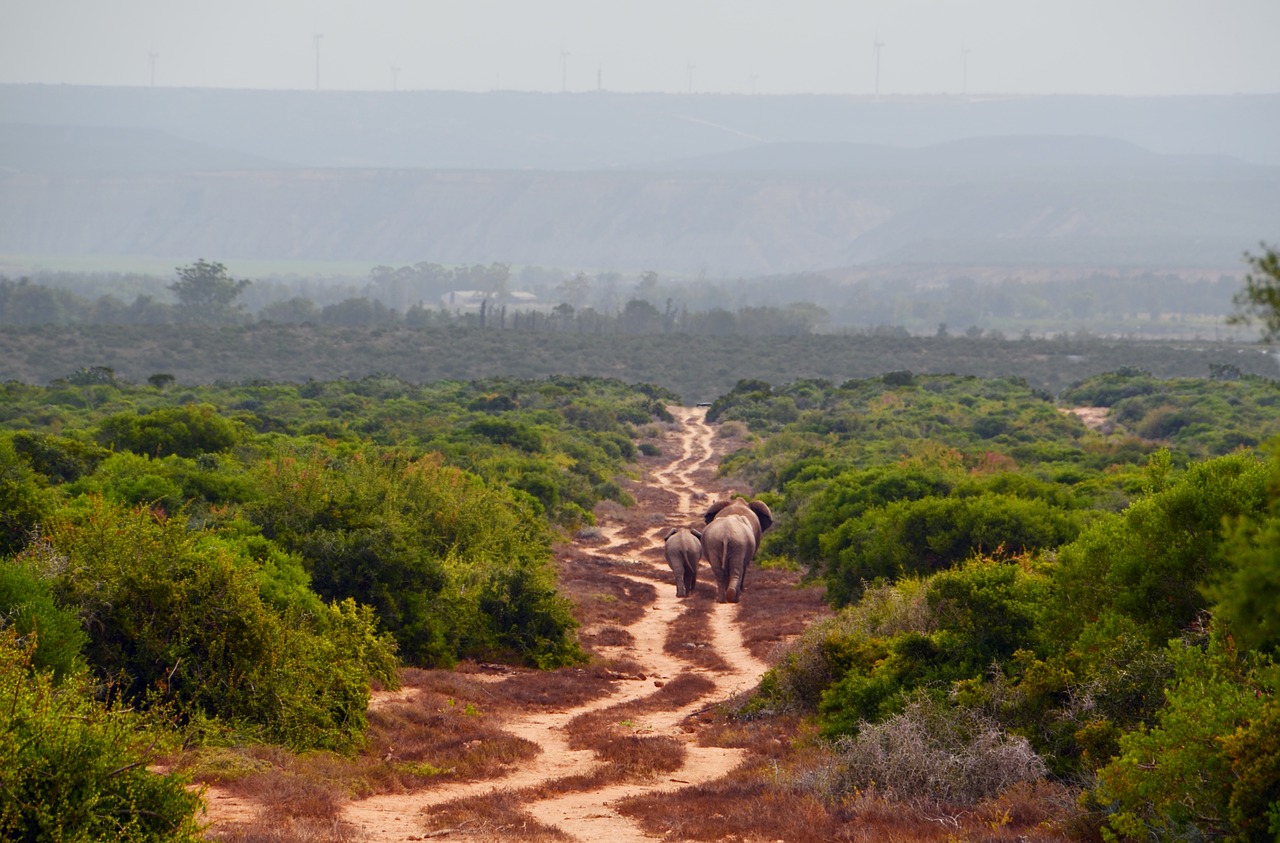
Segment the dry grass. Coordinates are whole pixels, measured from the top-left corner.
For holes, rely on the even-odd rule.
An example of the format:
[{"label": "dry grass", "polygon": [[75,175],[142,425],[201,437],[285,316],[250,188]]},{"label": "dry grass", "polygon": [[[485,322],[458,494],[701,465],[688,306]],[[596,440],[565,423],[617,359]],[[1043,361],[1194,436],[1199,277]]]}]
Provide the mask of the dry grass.
[{"label": "dry grass", "polygon": [[701,698],[714,689],[714,683],[702,676],[684,674],[661,687],[656,693],[642,699],[580,715],[568,723],[566,731],[571,749],[590,749],[600,764],[589,773],[556,779],[522,792],[526,798],[541,799],[564,793],[598,789],[607,785],[623,782],[650,780],[659,774],[678,770],[684,765],[686,754],[684,741],[670,736],[649,734],[641,718],[646,714],[680,708]]},{"label": "dry grass", "polygon": [[541,707],[553,710],[575,707],[613,692],[619,679],[638,672],[639,666],[623,660],[598,660],[584,667],[569,667],[551,671],[520,670],[511,672],[507,678],[488,687],[490,704],[496,708],[514,710]]},{"label": "dry grass", "polygon": [[502,730],[507,710],[478,680],[446,671],[405,671],[405,683],[417,693],[371,709],[367,748],[354,759],[323,752],[295,754],[278,747],[252,746],[234,749],[213,749],[188,753],[176,760],[176,767],[190,773],[195,782],[215,782],[232,794],[289,814],[264,818],[263,825],[284,825],[283,820],[335,820],[347,798],[422,789],[444,781],[500,776],[513,764],[533,758],[540,751],[536,745]]},{"label": "dry grass", "polygon": [[256,773],[237,781],[231,790],[253,798],[261,807],[251,822],[216,825],[207,832],[211,839],[241,843],[346,843],[357,839],[351,826],[340,819],[341,808],[347,800],[340,788],[316,774],[311,764],[302,764],[300,769],[278,770]]},{"label": "dry grass", "polygon": [[626,647],[633,646],[635,642],[634,636],[623,627],[607,625],[595,631],[582,634],[580,639],[584,646],[589,648],[602,647]]},{"label": "dry grass", "polygon": [[635,797],[616,803],[619,812],[636,820],[645,833],[683,841],[710,841],[727,839],[783,840],[793,843],[819,843],[851,839],[839,819],[817,798],[794,789],[782,788],[760,779],[757,773],[740,767],[724,778],[703,786],[686,788],[674,794]]},{"label": "dry grass", "polygon": [[643,617],[646,608],[656,597],[654,586],[618,575],[617,571],[624,568],[638,570],[641,565],[626,565],[607,558],[572,553],[561,564],[559,570],[560,591],[575,603],[574,614],[584,629],[611,625],[621,627],[629,626]]},{"label": "dry grass", "polygon": [[223,825],[210,829],[206,833],[207,839],[231,843],[353,843],[361,839],[350,825],[339,820],[321,820],[310,818],[271,819],[261,815],[251,823],[236,823]]},{"label": "dry grass", "polygon": [[609,735],[598,741],[593,748],[596,760],[600,762],[591,772],[552,780],[522,791],[521,795],[528,799],[547,799],[561,794],[596,790],[613,784],[650,781],[661,774],[679,770],[685,764],[686,752],[683,741],[667,736],[621,735]]},{"label": "dry grass", "polygon": [[656,693],[644,698],[579,715],[567,724],[566,731],[571,747],[577,749],[596,749],[615,733],[615,726],[625,723],[624,728],[636,728],[635,723],[646,714],[675,710],[693,702],[714,691],[715,685],[711,680],[697,674],[683,674],[662,686]]},{"label": "dry grass", "polygon": [[746,645],[756,658],[769,662],[780,646],[799,635],[816,620],[831,613],[824,601],[824,590],[819,587],[801,585],[801,574],[796,571],[752,566],[747,575],[747,588],[739,605],[739,620]]},{"label": "dry grass", "polygon": [[822,755],[811,747],[795,754],[782,752],[780,758],[751,760],[717,781],[671,794],[632,797],[617,804],[619,812],[636,820],[647,834],[681,840],[785,840],[789,843],[817,843],[821,841],[856,841],[860,843],[946,843],[956,841],[1055,843],[1085,839],[1081,817],[1068,789],[1046,782],[1021,784],[975,807],[951,806],[931,801],[906,802],[890,800],[877,793],[853,791],[834,801],[817,793],[808,776],[823,765]]},{"label": "dry grass", "polygon": [[669,626],[664,644],[664,652],[695,666],[710,670],[727,670],[731,667],[714,648],[710,626],[710,615],[716,608],[714,586],[704,582],[699,584],[692,595],[686,598],[682,605],[683,611]]},{"label": "dry grass", "polygon": [[450,802],[434,807],[424,815],[425,828],[430,835],[445,838],[463,836],[475,841],[525,841],[529,843],[549,843],[553,841],[566,841],[571,839],[557,829],[542,824],[521,809],[522,799],[510,790],[498,790],[491,793]]}]

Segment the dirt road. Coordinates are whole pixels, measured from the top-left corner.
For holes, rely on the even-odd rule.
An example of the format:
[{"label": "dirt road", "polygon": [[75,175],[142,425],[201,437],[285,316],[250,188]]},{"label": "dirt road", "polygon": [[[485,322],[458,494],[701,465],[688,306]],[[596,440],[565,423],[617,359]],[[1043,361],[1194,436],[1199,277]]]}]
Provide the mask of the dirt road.
[{"label": "dirt road", "polygon": [[[561,550],[562,587],[584,604],[603,581],[612,586],[617,612],[607,616],[586,612],[580,635],[603,663],[627,666],[609,681],[594,684],[596,696],[578,705],[533,705],[504,712],[500,730],[537,746],[523,761],[502,767],[498,776],[476,780],[429,781],[419,788],[344,801],[325,839],[374,841],[550,839],[623,842],[653,840],[611,806],[619,800],[638,795],[677,791],[722,777],[740,763],[742,750],[699,746],[688,716],[753,686],[767,667],[760,657],[787,634],[786,623],[775,618],[744,624],[763,595],[748,588],[741,604],[716,604],[705,563],[695,595],[680,600],[662,553],[660,535],[665,525],[695,525],[709,502],[728,493],[714,477],[723,441],[716,439],[702,409],[671,408],[677,422],[665,431],[661,456],[644,459],[643,472],[629,490],[637,500],[634,507],[605,506],[597,513],[598,528]],[[586,719],[606,735],[662,746],[671,762],[659,772],[631,776],[602,761],[594,749],[572,748],[572,728]],[[213,787],[207,795],[212,820],[240,821],[254,808]],[[458,821],[445,819],[456,806],[478,802],[507,805],[506,821]],[[415,687],[374,696],[373,709],[415,705]],[[537,682],[536,672],[488,677],[471,672],[468,682]],[[785,603],[783,588],[775,580],[775,604]],[[666,703],[676,688],[684,690],[674,705]],[[757,581],[769,588],[768,574],[761,572]]]}]

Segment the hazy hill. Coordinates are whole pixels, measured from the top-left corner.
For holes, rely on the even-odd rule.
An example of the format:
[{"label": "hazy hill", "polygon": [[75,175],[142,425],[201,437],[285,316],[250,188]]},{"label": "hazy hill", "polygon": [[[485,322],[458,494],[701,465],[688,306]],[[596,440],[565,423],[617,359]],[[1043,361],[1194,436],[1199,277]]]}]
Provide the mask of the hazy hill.
[{"label": "hazy hill", "polygon": [[0,121],[13,123],[154,128],[182,138],[302,166],[499,169],[594,169],[641,164],[783,142],[834,142],[916,147],[973,137],[1008,135],[1082,135],[1118,138],[1157,152],[1231,155],[1255,163],[1280,165],[1280,95],[1153,97],[882,97],[699,95],[586,93],[335,92],[23,85],[0,85]]},{"label": "hazy hill", "polygon": [[59,172],[67,173],[136,171],[141,172],[279,169],[283,164],[251,154],[212,146],[180,138],[163,131],[150,128],[65,126],[23,124],[0,124],[0,170]]},{"label": "hazy hill", "polygon": [[998,179],[1095,176],[1167,176],[1201,178],[1235,178],[1256,169],[1237,158],[1225,155],[1156,153],[1128,141],[1084,135],[1014,135],[973,137],[921,147],[903,147],[834,141],[769,143],[735,150],[636,166],[637,170],[717,172],[794,172],[910,176],[926,175],[953,181],[971,181],[977,176]]},{"label": "hazy hill", "polygon": [[1239,268],[1240,253],[1280,232],[1280,167],[1253,162],[1280,160],[1280,97],[909,99],[581,94],[339,93],[0,86],[0,116],[18,123],[0,127],[0,252],[19,255],[140,255],[220,259],[323,259],[385,263],[504,261],[567,267],[753,275],[877,263]]}]

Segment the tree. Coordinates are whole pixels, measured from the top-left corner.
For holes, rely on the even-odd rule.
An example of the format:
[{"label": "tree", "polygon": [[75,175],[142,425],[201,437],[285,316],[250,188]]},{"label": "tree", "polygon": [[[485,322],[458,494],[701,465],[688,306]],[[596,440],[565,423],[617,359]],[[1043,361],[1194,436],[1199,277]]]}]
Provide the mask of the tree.
[{"label": "tree", "polygon": [[230,278],[226,266],[217,262],[209,262],[202,258],[193,264],[176,268],[179,280],[167,286],[179,299],[179,307],[183,320],[211,324],[239,321],[243,313],[243,305],[235,305],[235,300],[250,284],[250,280]]},{"label": "tree", "polygon": [[634,334],[649,334],[656,333],[661,330],[663,315],[648,301],[641,299],[630,299],[619,317],[619,325],[623,333]]},{"label": "tree", "polygon": [[1252,269],[1244,278],[1245,287],[1232,298],[1238,311],[1227,318],[1228,323],[1235,325],[1251,325],[1255,319],[1262,323],[1262,341],[1269,343],[1280,337],[1280,252],[1264,243],[1262,255],[1245,254],[1245,259]]}]

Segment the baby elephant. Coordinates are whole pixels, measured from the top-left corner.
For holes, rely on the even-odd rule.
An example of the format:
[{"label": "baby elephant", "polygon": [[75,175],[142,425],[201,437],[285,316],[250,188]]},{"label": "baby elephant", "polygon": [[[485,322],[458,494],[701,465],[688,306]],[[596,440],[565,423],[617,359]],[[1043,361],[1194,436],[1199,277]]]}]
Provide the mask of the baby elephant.
[{"label": "baby elephant", "polygon": [[702,553],[701,532],[684,528],[670,528],[661,535],[665,540],[665,551],[666,559],[675,576],[677,596],[683,598],[693,593],[696,584],[698,564]]}]

